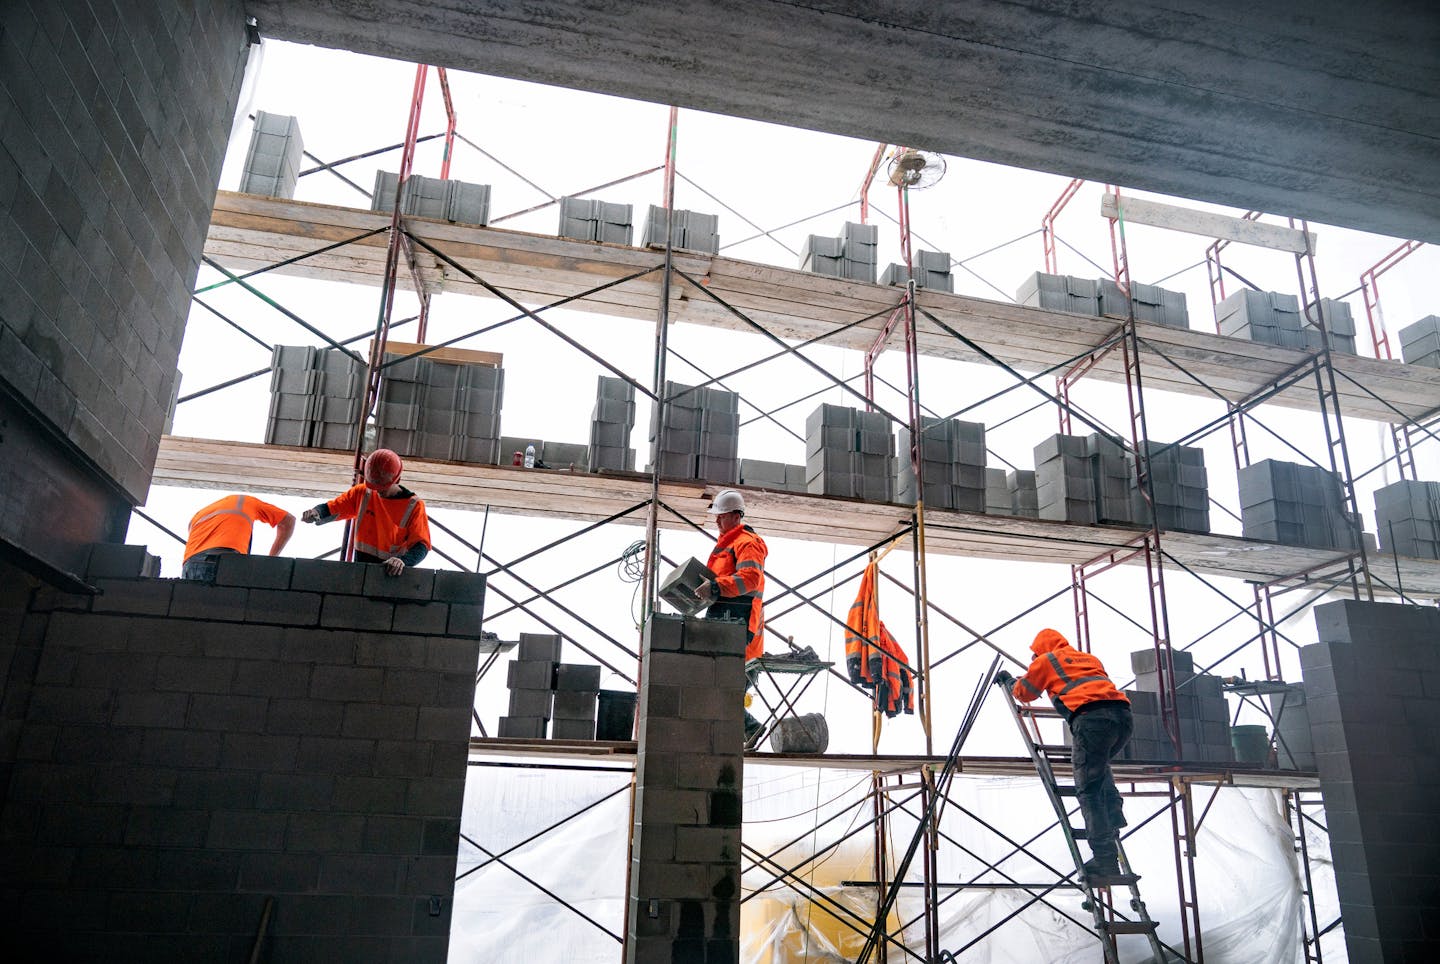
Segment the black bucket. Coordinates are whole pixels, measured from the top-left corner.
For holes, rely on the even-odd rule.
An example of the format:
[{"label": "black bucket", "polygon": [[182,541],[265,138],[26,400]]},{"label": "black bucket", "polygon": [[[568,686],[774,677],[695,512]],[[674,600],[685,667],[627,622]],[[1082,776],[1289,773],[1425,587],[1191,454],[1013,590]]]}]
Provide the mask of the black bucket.
[{"label": "black bucket", "polygon": [[595,739],[603,741],[628,741],[633,739],[638,693],[603,689],[599,691],[598,702],[597,727]]}]

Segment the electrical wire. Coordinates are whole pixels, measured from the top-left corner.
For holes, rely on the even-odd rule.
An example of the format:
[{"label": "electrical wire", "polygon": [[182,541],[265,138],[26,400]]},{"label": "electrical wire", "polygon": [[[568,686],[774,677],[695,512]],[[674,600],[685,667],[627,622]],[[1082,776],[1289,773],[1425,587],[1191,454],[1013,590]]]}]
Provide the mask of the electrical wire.
[{"label": "electrical wire", "polygon": [[645,542],[638,540],[633,542],[623,550],[617,563],[616,576],[621,582],[634,583],[631,604],[632,621],[637,629],[643,629],[643,619],[638,607],[640,590],[644,574],[644,556]]}]

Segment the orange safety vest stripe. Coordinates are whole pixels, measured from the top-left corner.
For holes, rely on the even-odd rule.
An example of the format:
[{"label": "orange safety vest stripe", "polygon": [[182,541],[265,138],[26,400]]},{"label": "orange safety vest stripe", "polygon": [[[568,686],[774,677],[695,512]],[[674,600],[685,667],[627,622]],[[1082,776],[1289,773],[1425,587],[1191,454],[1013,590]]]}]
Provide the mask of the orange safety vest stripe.
[{"label": "orange safety vest stripe", "polygon": [[1036,656],[1024,677],[1017,681],[1012,690],[1016,698],[1024,702],[1029,702],[1046,693],[1059,700],[1072,712],[1091,702],[1104,701],[1128,701],[1128,697],[1112,683],[1099,659],[1091,654],[1078,651],[1067,645]]},{"label": "orange safety vest stripe", "polygon": [[768,555],[768,548],[760,536],[747,526],[738,526],[720,537],[710,555],[707,565],[715,575],[721,599],[751,599],[747,630],[746,660],[764,655],[764,616],[763,612],[764,576],[764,564]]},{"label": "orange safety vest stripe", "polygon": [[417,543],[431,547],[428,519],[422,500],[412,494],[406,499],[388,499],[380,496],[363,484],[358,484],[326,504],[332,515],[339,519],[355,519],[354,546],[357,551],[383,558],[402,554]]}]

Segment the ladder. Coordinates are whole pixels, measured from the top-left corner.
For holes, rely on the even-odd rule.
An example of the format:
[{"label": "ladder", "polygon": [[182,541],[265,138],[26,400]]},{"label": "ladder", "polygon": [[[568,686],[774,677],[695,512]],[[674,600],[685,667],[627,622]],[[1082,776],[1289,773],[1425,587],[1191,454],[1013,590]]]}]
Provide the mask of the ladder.
[{"label": "ladder", "polygon": [[[1150,918],[1138,887],[1139,876],[1133,874],[1124,848],[1117,843],[1121,875],[1112,877],[1086,877],[1083,868],[1084,861],[1077,842],[1086,837],[1086,829],[1074,826],[1065,801],[1076,796],[1075,786],[1060,784],[1055,774],[1054,763],[1071,763],[1071,748],[1062,744],[1041,743],[1038,719],[1060,719],[1060,714],[1050,707],[1021,704],[1014,699],[1010,686],[996,680],[1028,751],[1056,815],[1076,868],[1076,879],[1085,899],[1082,907],[1093,915],[1095,930],[1101,941],[1106,964],[1119,964],[1117,938],[1122,935],[1143,934],[1148,940],[1154,961],[1162,964],[1173,959],[1158,940],[1156,923]],[[1117,912],[1111,887],[1123,887],[1129,890],[1129,907],[1135,916],[1131,920]]]}]

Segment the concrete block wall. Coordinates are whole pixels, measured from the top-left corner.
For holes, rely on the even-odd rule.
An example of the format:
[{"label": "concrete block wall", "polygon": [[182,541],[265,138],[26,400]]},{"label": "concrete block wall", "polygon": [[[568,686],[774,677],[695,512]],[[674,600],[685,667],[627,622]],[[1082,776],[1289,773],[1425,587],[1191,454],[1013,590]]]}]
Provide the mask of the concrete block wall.
[{"label": "concrete block wall", "polygon": [[[106,500],[141,504],[145,499],[176,372],[176,362],[247,55],[243,5],[232,0],[162,0],[141,4],[93,0],[16,0],[0,5],[0,354],[0,392],[22,400],[23,417],[53,437],[73,479],[97,478],[98,506],[70,506],[54,486],[0,486],[4,539],[73,572],[84,544],[106,536],[111,520]],[[47,521],[73,511],[92,511],[87,539],[58,546]],[[6,444],[7,461],[32,462],[32,450]]]},{"label": "concrete block wall", "polygon": [[[135,577],[145,553],[139,551],[129,578],[88,574],[99,593],[92,597],[39,589],[30,596],[18,634],[28,652],[13,660],[4,712],[15,746],[0,824],[5,866],[0,892],[9,947],[44,948],[47,960],[236,960],[248,957],[267,897],[274,899],[263,960],[446,960],[484,583],[479,575],[416,569],[391,579],[377,566],[254,556],[227,556],[212,583]],[[111,573],[123,551],[101,555]]]},{"label": "concrete block wall", "polygon": [[637,789],[635,799],[625,964],[669,964],[680,961],[702,964],[735,964],[739,954],[741,828],[744,724],[743,717],[745,626],[739,623],[654,614],[645,630],[638,726]]},{"label": "concrete block wall", "polygon": [[1353,963],[1440,959],[1440,933],[1434,922],[1440,883],[1440,765],[1440,609],[1347,600],[1320,605],[1314,610],[1319,642],[1300,651],[1317,770],[1319,774],[1349,960]]}]

